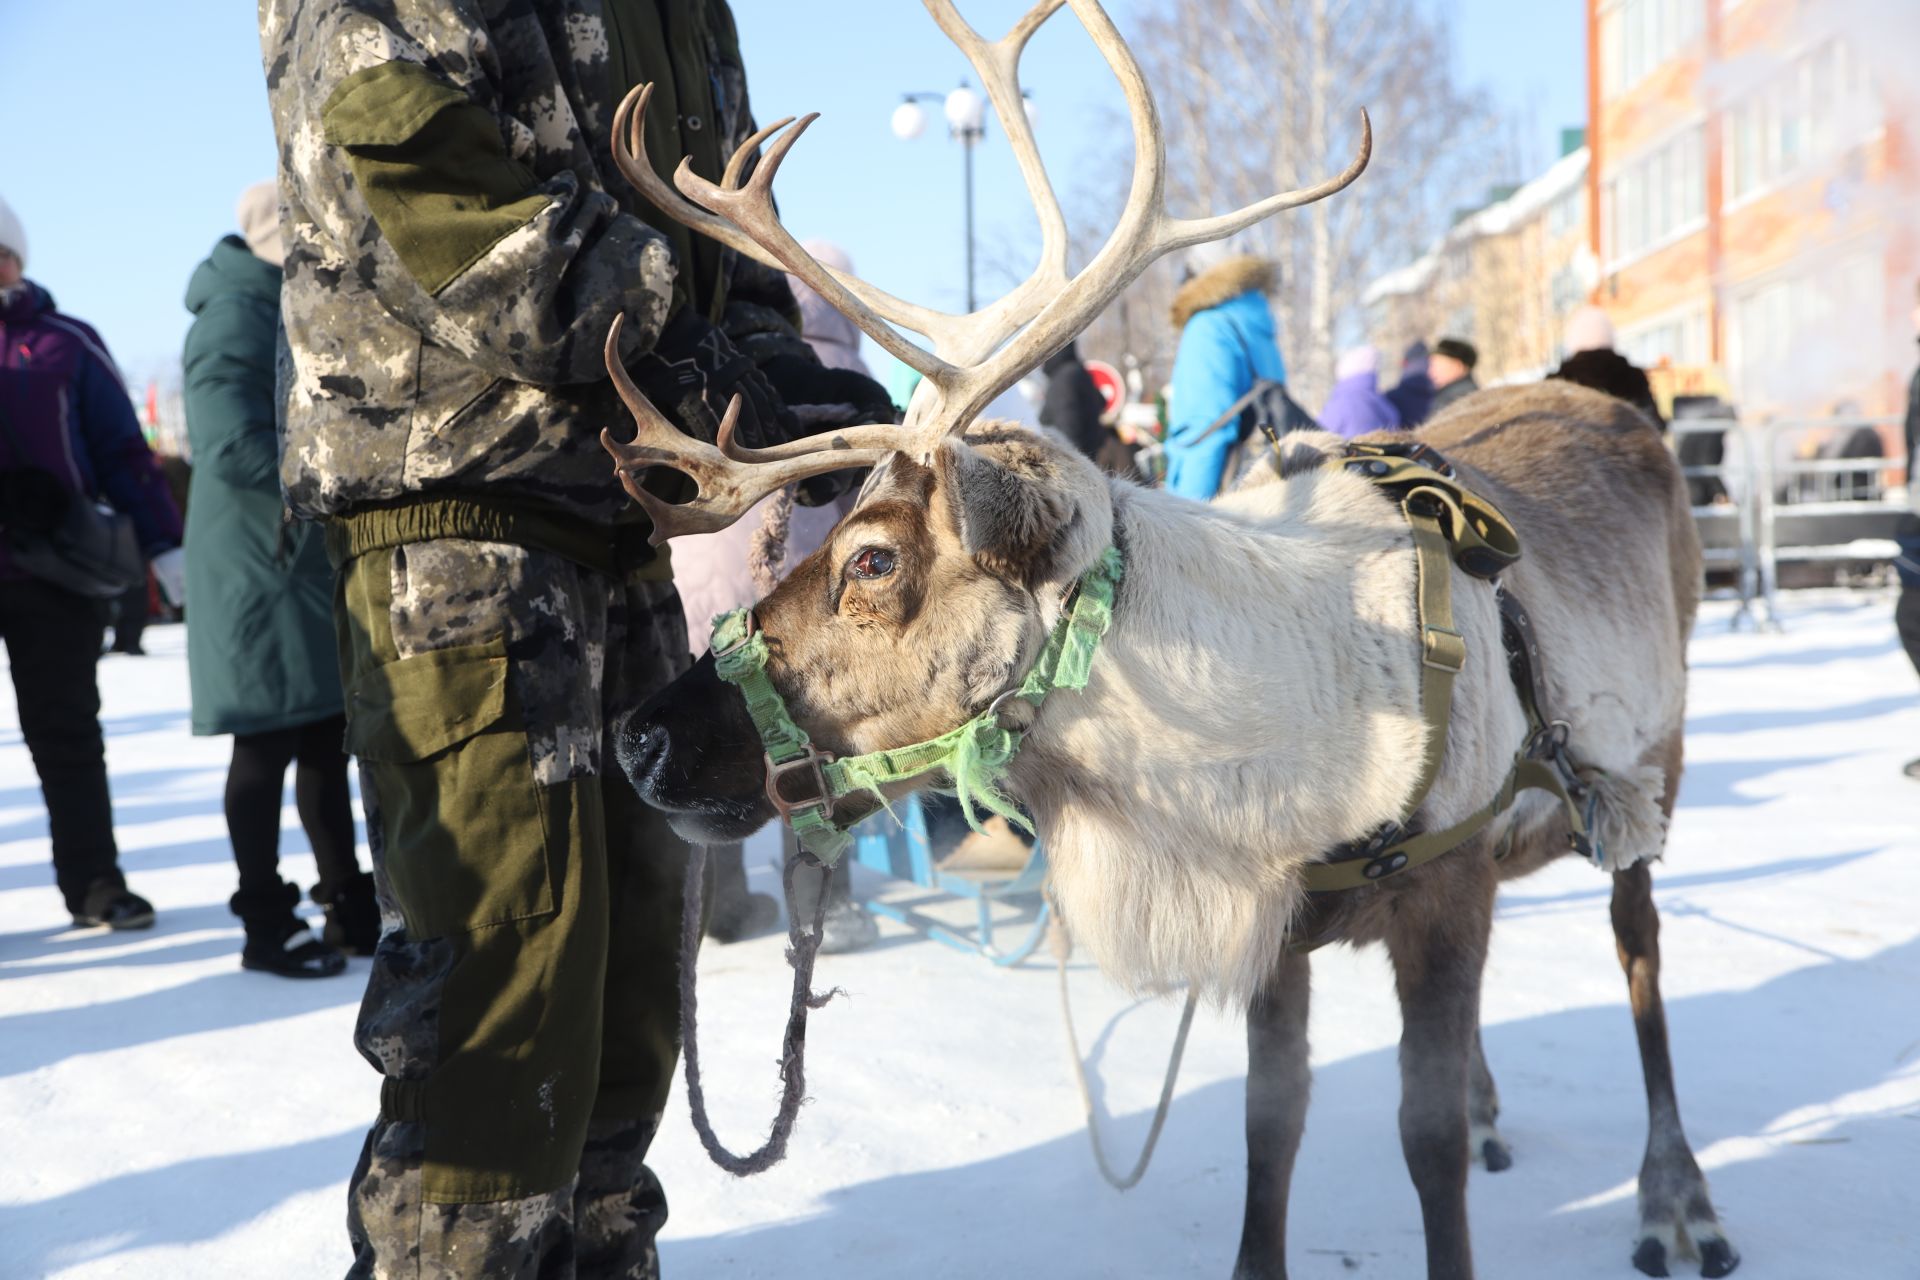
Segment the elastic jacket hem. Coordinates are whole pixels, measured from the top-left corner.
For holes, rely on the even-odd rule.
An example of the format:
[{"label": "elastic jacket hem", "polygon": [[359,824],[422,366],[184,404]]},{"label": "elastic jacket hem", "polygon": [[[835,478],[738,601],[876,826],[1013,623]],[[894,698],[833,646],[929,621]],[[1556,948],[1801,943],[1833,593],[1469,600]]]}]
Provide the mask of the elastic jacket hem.
[{"label": "elastic jacket hem", "polygon": [[506,543],[548,552],[610,577],[638,571],[640,580],[671,581],[671,563],[667,548],[649,546],[650,523],[644,521],[608,526],[565,513],[473,497],[420,497],[369,507],[326,519],[327,554],[336,571],[364,554],[415,543],[451,539]]}]

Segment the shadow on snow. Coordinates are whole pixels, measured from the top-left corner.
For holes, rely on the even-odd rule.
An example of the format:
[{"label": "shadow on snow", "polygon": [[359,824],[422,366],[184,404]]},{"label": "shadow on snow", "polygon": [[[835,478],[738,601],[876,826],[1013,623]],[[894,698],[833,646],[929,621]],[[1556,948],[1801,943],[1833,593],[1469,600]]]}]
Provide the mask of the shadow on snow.
[{"label": "shadow on snow", "polygon": [[[1762,1133],[1787,1113],[1821,1107],[1914,1070],[1899,1061],[1914,1036],[1910,1022],[1862,1016],[1910,1002],[1920,967],[1919,940],[1865,958],[1801,968],[1751,990],[1682,998],[1668,1003],[1683,1116],[1706,1165],[1723,1221],[1757,1271],[1770,1275],[1899,1275],[1905,1196],[1896,1173],[1920,1159],[1920,1126],[1913,1102],[1850,1116],[1817,1135],[1801,1127],[1764,1138],[1760,1151],[1711,1155],[1715,1142]],[[1117,1195],[1099,1181],[1080,1131],[972,1165],[906,1173],[824,1193],[821,1213],[801,1221],[663,1243],[665,1275],[773,1277],[1045,1275],[1051,1277],[1229,1274],[1238,1235],[1244,1185],[1242,1082],[1210,1084],[1177,1098],[1154,1167],[1140,1189]],[[1515,1169],[1494,1176],[1475,1166],[1471,1202],[1482,1279],[1626,1277],[1638,1223],[1632,1186],[1645,1146],[1645,1102],[1630,1016],[1622,1004],[1561,1011],[1485,1028],[1486,1049],[1503,1097],[1503,1128],[1516,1151]],[[1400,1155],[1396,1116],[1400,1089],[1396,1052],[1384,1049],[1316,1068],[1306,1137],[1292,1183],[1288,1260],[1295,1280],[1363,1274],[1395,1278],[1419,1273],[1424,1259],[1418,1207]],[[1011,1065],[1003,1078],[954,1075],[953,1089],[1047,1089],[1058,1095],[1063,1123],[1076,1111],[1065,1063]],[[1151,1098],[1103,1131],[1120,1161],[1132,1159],[1149,1121]],[[1322,985],[1316,1000],[1338,1001],[1340,990]],[[818,1150],[795,1157],[795,1163],[830,1158]],[[1598,949],[1582,963],[1613,965]]]}]

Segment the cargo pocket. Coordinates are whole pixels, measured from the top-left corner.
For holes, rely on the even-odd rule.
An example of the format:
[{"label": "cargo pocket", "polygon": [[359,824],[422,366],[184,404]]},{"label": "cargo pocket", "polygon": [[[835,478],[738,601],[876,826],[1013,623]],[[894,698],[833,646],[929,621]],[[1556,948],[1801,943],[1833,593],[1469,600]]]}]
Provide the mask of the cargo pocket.
[{"label": "cargo pocket", "polygon": [[419,941],[554,912],[555,902],[546,826],[522,717],[509,688],[509,667],[503,636],[490,642],[416,654],[373,668],[355,682],[349,696],[348,746],[372,777],[384,832],[384,865],[410,936]]}]

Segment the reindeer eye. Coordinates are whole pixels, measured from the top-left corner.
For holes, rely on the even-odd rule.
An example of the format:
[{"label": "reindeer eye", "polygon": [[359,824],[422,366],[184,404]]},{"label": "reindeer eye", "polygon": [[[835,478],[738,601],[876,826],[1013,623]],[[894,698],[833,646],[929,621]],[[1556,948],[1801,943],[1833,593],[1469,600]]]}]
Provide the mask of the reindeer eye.
[{"label": "reindeer eye", "polygon": [[878,579],[892,574],[895,568],[895,556],[892,551],[877,547],[869,547],[856,554],[848,564],[852,576],[863,579]]}]

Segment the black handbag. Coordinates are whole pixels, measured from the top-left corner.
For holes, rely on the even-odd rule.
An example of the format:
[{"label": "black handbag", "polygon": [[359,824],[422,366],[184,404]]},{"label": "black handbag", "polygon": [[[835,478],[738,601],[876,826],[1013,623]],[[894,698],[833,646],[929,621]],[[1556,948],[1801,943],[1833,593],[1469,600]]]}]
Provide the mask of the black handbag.
[{"label": "black handbag", "polygon": [[[0,472],[0,528],[13,564],[34,577],[84,597],[102,599],[117,597],[144,580],[147,568],[132,519],[83,494],[69,492],[58,477],[42,469],[21,467]],[[24,456],[10,419],[0,416],[16,459]]]},{"label": "black handbag", "polygon": [[[1249,442],[1258,433],[1263,441],[1296,431],[1321,429],[1317,420],[1293,399],[1283,382],[1260,378],[1256,374],[1252,387],[1189,444],[1197,444],[1233,423],[1236,427],[1236,436],[1224,462],[1219,492],[1226,492],[1237,487],[1264,452],[1257,443],[1250,449]],[[1235,327],[1235,335],[1247,357],[1250,370],[1253,364],[1252,349],[1245,336]]]}]

